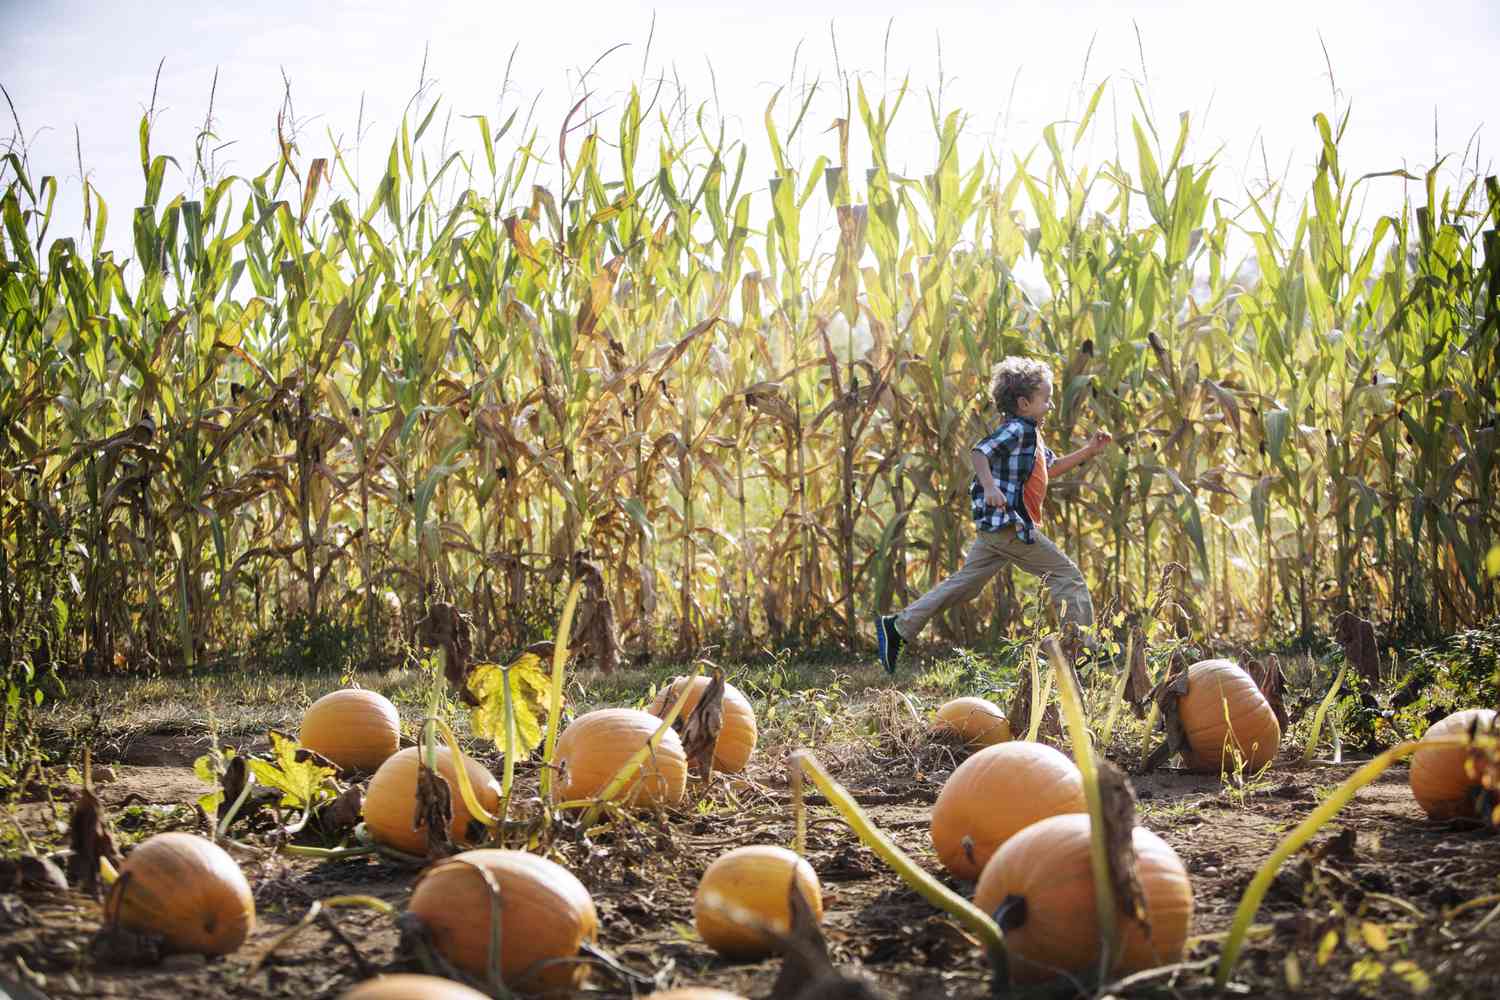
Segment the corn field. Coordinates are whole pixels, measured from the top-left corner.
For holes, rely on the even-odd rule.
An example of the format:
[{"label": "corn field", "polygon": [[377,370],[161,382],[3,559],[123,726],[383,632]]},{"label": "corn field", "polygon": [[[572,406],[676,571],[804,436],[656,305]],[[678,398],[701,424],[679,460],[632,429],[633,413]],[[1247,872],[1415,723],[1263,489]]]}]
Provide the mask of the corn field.
[{"label": "corn field", "polygon": [[[627,652],[638,655],[797,642],[866,645],[869,615],[905,603],[958,566],[969,537],[967,450],[996,420],[985,393],[989,365],[1010,352],[1049,359],[1058,383],[1047,443],[1061,454],[1101,427],[1118,445],[1053,487],[1046,530],[1079,561],[1104,606],[1140,610],[1168,566],[1181,566],[1186,626],[1220,637],[1309,631],[1336,610],[1356,609],[1393,629],[1452,630],[1495,615],[1497,370],[1500,366],[1500,185],[1495,178],[1402,175],[1413,195],[1399,212],[1369,221],[1355,212],[1367,183],[1403,183],[1341,162],[1342,114],[1314,116],[1317,169],[1309,190],[1214,191],[1215,159],[1191,160],[1188,116],[1164,129],[1141,107],[1127,125],[1125,151],[1091,167],[1081,156],[1106,84],[1076,121],[1047,127],[1028,156],[966,148],[962,120],[900,90],[876,97],[855,86],[811,165],[787,152],[813,129],[807,102],[778,93],[757,137],[735,138],[632,95],[614,115],[541,126],[455,114],[424,97],[393,136],[378,184],[358,184],[346,151],[282,133],[280,158],[258,175],[215,177],[198,150],[185,193],[167,197],[166,176],[190,173],[153,146],[149,114],[138,128],[144,191],[128,219],[133,255],[106,250],[106,227],[123,223],[85,179],[82,237],[49,230],[59,179],[36,173],[15,142],[5,158],[0,310],[0,620],[11,658],[99,670],[191,665],[240,646],[279,610],[356,622],[373,632],[399,608],[408,624],[439,600],[472,616],[476,649],[500,652],[536,638],[580,557],[597,565]],[[1007,580],[939,626],[958,641],[1001,634],[1027,615],[1034,587]],[[936,154],[926,176],[899,176],[886,141],[896,116],[930,113]],[[769,151],[771,177],[746,176],[748,142]],[[871,163],[850,162],[852,131],[872,149]],[[1016,277],[1027,266],[1046,277],[1041,295]]]}]

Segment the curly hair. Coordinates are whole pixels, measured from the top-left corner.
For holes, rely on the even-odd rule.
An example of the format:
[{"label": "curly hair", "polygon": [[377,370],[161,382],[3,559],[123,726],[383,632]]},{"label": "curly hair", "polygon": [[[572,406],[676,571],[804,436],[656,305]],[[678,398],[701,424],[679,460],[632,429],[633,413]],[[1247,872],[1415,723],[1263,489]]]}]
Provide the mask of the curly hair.
[{"label": "curly hair", "polygon": [[1045,384],[1052,384],[1052,371],[1045,362],[1019,356],[1006,356],[991,369],[990,394],[998,410],[1003,414],[1012,415],[1016,412],[1016,404],[1019,399],[1033,395]]}]

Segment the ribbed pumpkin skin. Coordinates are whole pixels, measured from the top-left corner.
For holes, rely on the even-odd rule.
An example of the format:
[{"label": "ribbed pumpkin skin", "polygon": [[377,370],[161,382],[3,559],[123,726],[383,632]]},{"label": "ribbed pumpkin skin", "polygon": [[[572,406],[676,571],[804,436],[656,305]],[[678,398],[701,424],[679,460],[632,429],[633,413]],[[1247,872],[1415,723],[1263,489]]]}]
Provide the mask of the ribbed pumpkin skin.
[{"label": "ribbed pumpkin skin", "polygon": [[[1179,714],[1186,733],[1190,749],[1183,754],[1184,765],[1191,770],[1217,772],[1223,767],[1233,767],[1233,758],[1225,749],[1232,742],[1250,769],[1258,769],[1273,760],[1279,748],[1280,726],[1271,707],[1251,677],[1234,662],[1226,659],[1210,659],[1194,663],[1187,671],[1188,692],[1178,700]],[[1233,728],[1225,721],[1225,702]]]},{"label": "ribbed pumpkin skin", "polygon": [[694,913],[698,933],[707,944],[724,956],[735,959],[753,959],[768,956],[776,950],[774,942],[756,930],[736,923],[707,904],[706,895],[713,891],[729,902],[755,913],[766,923],[782,932],[790,928],[789,889],[794,872],[800,890],[818,918],[822,915],[821,887],[816,874],[807,861],[791,851],[781,847],[758,845],[732,849],[715,860],[704,873],[695,896]]},{"label": "ribbed pumpkin skin", "polygon": [[255,907],[250,887],[240,867],[224,850],[201,836],[179,832],[157,834],[137,846],[125,859],[106,903],[106,919],[125,929],[163,936],[170,951],[216,955],[232,953],[241,946],[255,926]]},{"label": "ribbed pumpkin skin", "polygon": [[[1061,752],[1045,745],[1026,741],[1011,741],[980,749],[955,769],[944,785],[934,805],[931,818],[931,838],[941,864],[956,877],[974,880],[999,846],[1032,823],[1057,814],[1083,812],[1087,809],[1081,774],[1074,763]],[[963,851],[963,837],[968,836],[973,842],[973,860]]]},{"label": "ribbed pumpkin skin", "polygon": [[559,963],[528,973],[535,962],[574,956],[583,942],[597,940],[597,913],[589,892],[573,874],[559,864],[525,851],[502,849],[469,850],[427,868],[419,879],[407,909],[422,918],[431,931],[436,948],[462,970],[482,978],[486,973],[490,940],[490,892],[476,865],[489,873],[499,887],[501,903],[501,977],[509,987],[527,992],[572,988],[582,980],[586,967],[583,963]]},{"label": "ribbed pumpkin skin", "polygon": [[[556,747],[556,762],[563,767],[563,780],[554,785],[557,795],[564,800],[592,798],[602,793],[608,783],[633,754],[647,743],[661,724],[661,720],[647,712],[633,709],[599,709],[579,717],[562,732]],[[626,785],[621,796],[626,804],[640,806],[677,804],[683,798],[686,784],[686,758],[680,738],[669,727],[653,753],[648,756],[631,782]]]},{"label": "ribbed pumpkin skin", "polygon": [[[1418,803],[1431,818],[1441,820],[1474,816],[1472,794],[1478,783],[1465,773],[1464,765],[1469,752],[1464,747],[1420,749],[1413,755],[1409,773],[1410,786]],[[1434,739],[1465,737],[1476,717],[1483,728],[1489,726],[1495,718],[1495,711],[1487,709],[1468,709],[1451,714],[1429,728],[1423,738]]]},{"label": "ribbed pumpkin skin", "polygon": [[[1066,971],[1079,976],[1096,967],[1099,955],[1099,932],[1090,857],[1090,817],[1086,814],[1068,814],[1041,820],[1007,841],[987,864],[976,888],[975,905],[991,914],[1010,894],[1026,898],[1025,923],[1004,934],[1012,981],[1016,984],[1042,982]],[[1194,911],[1191,885],[1184,865],[1173,849],[1153,832],[1138,826],[1131,837],[1151,928],[1149,938],[1138,922],[1121,916],[1118,925],[1124,936],[1124,949],[1112,972],[1122,975],[1181,960]]]},{"label": "ribbed pumpkin skin", "polygon": [[341,995],[339,1000],[488,1000],[486,995],[452,980],[435,976],[405,973],[382,975],[357,985]]},{"label": "ribbed pumpkin skin", "polygon": [[377,692],[355,689],[344,689],[329,693],[313,703],[305,712],[298,740],[301,745],[326,757],[342,769],[372,772],[399,749],[400,725],[399,715],[393,703]]},{"label": "ribbed pumpkin skin", "polygon": [[[409,854],[425,855],[427,850],[426,827],[413,828],[420,747],[409,747],[388,758],[372,777],[364,798],[363,809],[367,828],[376,841]],[[449,833],[455,844],[467,843],[466,832],[471,816],[458,785],[452,752],[444,745],[436,748],[437,772],[448,783],[453,817]],[[480,805],[492,812],[498,808],[501,789],[494,777],[481,765],[465,756],[463,764]]]},{"label": "ribbed pumpkin skin", "polygon": [[[747,698],[734,686],[726,683],[723,701],[723,724],[714,755],[714,769],[737,774],[743,770],[754,751],[758,736],[757,724],[753,708]],[[652,715],[663,719],[680,694],[685,679],[680,679],[658,693],[649,710]],[[685,718],[697,705],[703,693],[711,682],[711,677],[693,678],[693,687],[678,718]]]},{"label": "ribbed pumpkin skin", "polygon": [[973,696],[966,696],[953,699],[941,706],[936,713],[935,729],[956,732],[972,750],[1012,740],[1011,728],[1002,711],[994,704],[986,699]]}]

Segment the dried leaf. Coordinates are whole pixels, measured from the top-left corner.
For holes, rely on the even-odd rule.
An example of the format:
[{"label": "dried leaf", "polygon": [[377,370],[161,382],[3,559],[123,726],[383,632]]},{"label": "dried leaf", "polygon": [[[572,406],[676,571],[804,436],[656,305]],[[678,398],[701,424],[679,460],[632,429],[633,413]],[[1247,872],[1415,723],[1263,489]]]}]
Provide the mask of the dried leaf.
[{"label": "dried leaf", "polygon": [[441,648],[446,652],[445,674],[450,684],[459,694],[464,703],[473,706],[478,702],[466,683],[472,647],[472,627],[469,617],[450,604],[438,602],[431,605],[426,616],[417,623],[417,640],[422,646]]},{"label": "dried leaf", "polygon": [[1143,629],[1132,625],[1129,644],[1130,649],[1124,697],[1128,700],[1138,718],[1145,718],[1145,705],[1151,697],[1151,686],[1147,663],[1146,637]]},{"label": "dried leaf", "polygon": [[786,935],[779,935],[783,959],[782,966],[768,1000],[793,1000],[811,995],[806,992],[825,979],[841,980],[841,975],[828,957],[827,945],[815,914],[800,890],[794,872],[789,881],[788,890],[788,901],[790,909],[790,925]]},{"label": "dried leaf", "polygon": [[1136,796],[1126,774],[1110,761],[1101,758],[1098,762],[1098,779],[1110,872],[1117,904],[1124,913],[1144,926],[1149,937],[1150,929],[1144,891],[1137,874],[1133,836],[1136,814]]},{"label": "dried leaf", "polygon": [[1186,669],[1176,669],[1177,665],[1174,661],[1173,671],[1158,685],[1153,697],[1161,714],[1166,737],[1163,743],[1154,750],[1141,767],[1141,773],[1149,773],[1189,746],[1187,736],[1178,711],[1178,700],[1189,691]]},{"label": "dried leaf", "polygon": [[1248,672],[1267,700],[1283,733],[1289,729],[1289,719],[1284,703],[1285,677],[1280,665],[1278,656],[1270,653],[1264,663],[1252,659],[1247,662]]},{"label": "dried leaf", "polygon": [[108,826],[103,808],[91,787],[85,787],[80,792],[70,817],[70,844],[72,852],[68,862],[68,876],[83,891],[97,896],[101,859],[106,859],[117,868],[122,864],[122,859]]},{"label": "dried leaf", "polygon": [[447,782],[439,774],[428,767],[424,761],[419,760],[417,787],[413,824],[413,830],[425,828],[427,840],[427,857],[432,860],[443,859],[458,852],[449,838],[449,831],[452,821],[451,791]]},{"label": "dried leaf", "polygon": [[690,770],[705,781],[712,773],[714,755],[723,725],[723,703],[726,687],[722,669],[715,669],[712,678],[690,714],[677,722]]},{"label": "dried leaf", "polygon": [[1342,647],[1347,660],[1368,688],[1377,687],[1380,681],[1380,665],[1378,647],[1373,623],[1357,616],[1351,612],[1345,611],[1334,618],[1335,637]]}]

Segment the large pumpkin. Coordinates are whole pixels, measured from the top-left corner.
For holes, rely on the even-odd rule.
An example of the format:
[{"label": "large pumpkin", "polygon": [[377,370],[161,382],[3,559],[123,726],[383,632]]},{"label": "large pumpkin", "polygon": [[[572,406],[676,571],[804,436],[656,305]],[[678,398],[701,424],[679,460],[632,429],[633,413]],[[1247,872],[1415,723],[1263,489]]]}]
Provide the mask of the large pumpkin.
[{"label": "large pumpkin", "polygon": [[139,845],[125,858],[105,904],[105,919],[109,925],[162,937],[170,951],[211,955],[227,954],[238,949],[255,927],[255,905],[248,882],[237,863],[221,848],[205,838],[182,832],[156,834]]},{"label": "large pumpkin", "polygon": [[573,874],[557,863],[523,850],[484,849],[464,852],[428,867],[419,878],[407,908],[427,925],[437,950],[460,969],[481,978],[486,974],[491,938],[491,891],[481,870],[489,875],[499,890],[501,929],[501,977],[508,986],[526,993],[575,988],[583,977],[587,965],[571,961],[583,943],[597,938],[597,913],[589,892]]},{"label": "large pumpkin", "polygon": [[752,914],[768,926],[784,934],[790,929],[791,916],[789,893],[793,877],[815,916],[822,918],[821,888],[816,873],[806,861],[790,850],[775,846],[746,846],[727,851],[710,865],[700,880],[694,903],[695,923],[700,937],[720,954],[737,959],[762,958],[778,950],[775,942],[756,928],[737,922],[732,915],[714,907],[709,900],[711,894]]},{"label": "large pumpkin", "polygon": [[399,749],[400,725],[399,715],[393,703],[377,692],[359,689],[343,689],[328,693],[316,701],[305,711],[298,739],[301,745],[322,755],[342,769],[372,772]]},{"label": "large pumpkin", "polygon": [[959,878],[974,880],[996,849],[1021,830],[1041,819],[1063,813],[1083,812],[1087,809],[1081,774],[1073,761],[1054,748],[1034,742],[1010,741],[981,749],[958,766],[946,781],[934,805],[931,817],[931,835],[938,858],[945,868]]},{"label": "large pumpkin", "polygon": [[[409,747],[388,758],[371,779],[363,801],[363,809],[367,830],[376,841],[406,853],[424,855],[428,852],[425,826],[413,826],[421,747]],[[452,751],[444,745],[436,748],[437,773],[449,786],[452,820],[449,832],[450,839],[457,844],[469,843],[468,826],[472,816],[459,789]],[[498,781],[482,766],[464,755],[463,765],[479,804],[492,813],[498,808],[501,791]]]},{"label": "large pumpkin", "polygon": [[[722,727],[714,754],[714,769],[734,773],[742,771],[755,749],[758,733],[754,711],[748,699],[734,686],[726,683],[723,699]],[[682,692],[682,686],[689,678],[677,678],[673,683],[658,693],[650,708],[650,714],[663,719]],[[712,678],[700,676],[692,679],[693,684],[678,719],[683,719],[694,710]]]},{"label": "large pumpkin", "polygon": [[1209,659],[1195,663],[1187,670],[1187,692],[1178,699],[1178,712],[1189,744],[1182,754],[1187,769],[1216,772],[1235,765],[1235,751],[1249,769],[1259,769],[1273,760],[1278,750],[1281,733],[1274,711],[1252,678],[1234,662],[1226,659]]},{"label": "large pumpkin", "polygon": [[[661,725],[661,720],[645,711],[617,708],[596,710],[579,717],[562,732],[556,746],[556,762],[562,769],[562,780],[554,785],[555,794],[565,800],[593,798],[602,794],[607,784],[632,756],[646,744]],[[683,745],[674,730],[667,728],[655,749],[619,794],[630,805],[671,805],[680,801],[685,793],[687,768]]]},{"label": "large pumpkin", "polygon": [[[1464,768],[1469,750],[1461,747],[1436,747],[1419,750],[1413,755],[1409,775],[1410,788],[1420,805],[1432,819],[1449,819],[1474,816],[1475,792],[1480,788],[1478,779],[1468,774]],[[1476,720],[1482,728],[1495,725],[1496,711],[1487,709],[1468,709],[1451,714],[1429,728],[1423,738],[1436,740],[1466,737]]]},{"label": "large pumpkin", "polygon": [[[1024,915],[1004,933],[1012,982],[1037,983],[1063,973],[1083,975],[1098,964],[1100,943],[1090,852],[1090,817],[1086,814],[1066,814],[1038,821],[1007,841],[987,863],[976,887],[975,904],[989,914],[1013,896],[1024,900]],[[1117,925],[1123,936],[1123,950],[1113,970],[1117,976],[1181,960],[1192,917],[1193,895],[1186,869],[1174,850],[1153,832],[1138,826],[1132,833],[1137,875],[1144,893],[1150,931],[1121,913]]]},{"label": "large pumpkin", "polygon": [[359,984],[342,994],[339,1000],[488,1000],[486,995],[453,980],[429,975],[407,973],[384,974]]},{"label": "large pumpkin", "polygon": [[965,696],[949,700],[937,710],[934,726],[935,731],[956,733],[972,750],[1012,740],[1012,729],[1000,708],[983,697]]}]

